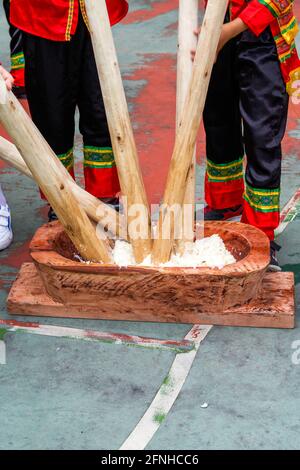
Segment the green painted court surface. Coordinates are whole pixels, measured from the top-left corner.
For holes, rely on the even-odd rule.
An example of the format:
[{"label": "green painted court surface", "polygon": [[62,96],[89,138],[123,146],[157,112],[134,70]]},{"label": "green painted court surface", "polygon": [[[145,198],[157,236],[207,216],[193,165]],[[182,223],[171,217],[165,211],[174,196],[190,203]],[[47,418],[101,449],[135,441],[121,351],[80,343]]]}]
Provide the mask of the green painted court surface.
[{"label": "green painted court surface", "polygon": [[[109,344],[10,332],[5,335],[7,365],[0,365],[0,449],[118,449],[133,430],[149,406],[168,373],[177,353],[169,351],[144,349],[120,344]],[[287,331],[213,327],[199,349],[189,375],[173,407],[147,446],[148,449],[296,449],[300,447],[300,366],[292,363],[293,341],[300,341],[300,327]],[[131,14],[124,23],[113,29],[138,144],[148,193],[154,203],[160,201],[173,142],[175,87],[177,1],[173,0],[161,1],[131,0]],[[0,179],[12,210],[15,239],[10,249],[0,254],[0,319],[9,319],[5,306],[7,294],[22,262],[28,260],[28,244],[36,228],[46,221],[46,211],[34,184],[4,164],[0,169]],[[41,323],[166,339],[183,339],[190,329],[191,325],[177,325],[59,319],[31,318]],[[291,107],[287,134],[284,144],[282,206],[290,199],[299,186],[300,164],[300,105]],[[300,252],[299,238],[300,222],[299,216],[278,239],[283,248],[279,257],[284,270],[295,272],[297,302],[299,314]],[[8,35],[3,12],[0,8],[0,59],[8,66]],[[202,134],[199,139],[198,195],[201,199],[204,149]],[[76,152],[80,160],[80,137],[76,136]],[[78,162],[79,176],[83,173]],[[17,317],[21,321],[26,321],[26,317]],[[206,401],[208,408],[200,408]]]}]

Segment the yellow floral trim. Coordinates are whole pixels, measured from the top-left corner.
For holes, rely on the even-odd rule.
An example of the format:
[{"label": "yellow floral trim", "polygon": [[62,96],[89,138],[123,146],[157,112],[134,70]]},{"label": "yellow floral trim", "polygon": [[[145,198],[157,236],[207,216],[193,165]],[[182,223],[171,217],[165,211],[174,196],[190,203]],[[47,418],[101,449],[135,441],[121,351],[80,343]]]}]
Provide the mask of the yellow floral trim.
[{"label": "yellow floral trim", "polygon": [[58,154],[57,156],[58,158],[67,170],[68,170],[73,167],[74,163],[73,147],[67,152],[62,154]]},{"label": "yellow floral trim", "polygon": [[207,160],[207,169],[206,169],[208,180],[211,182],[224,182],[231,181],[243,178],[243,158],[239,158],[239,159],[228,163],[222,164],[217,164],[208,159]]},{"label": "yellow floral trim", "polygon": [[277,17],[290,11],[293,5],[294,0],[258,0],[261,4],[267,7],[275,17]]},{"label": "yellow floral trim", "polygon": [[85,23],[89,31],[89,23],[86,11],[85,5],[85,1],[83,0],[79,0],[81,12]]},{"label": "yellow floral trim", "polygon": [[84,166],[92,168],[112,168],[116,166],[112,148],[108,147],[101,148],[92,146],[84,146]]},{"label": "yellow floral trim", "polygon": [[294,82],[299,81],[300,81],[300,67],[298,67],[298,68],[291,72],[289,77],[290,77],[288,82],[287,85],[287,91],[290,96],[294,96],[292,95],[299,89],[295,87],[294,86]]},{"label": "yellow floral trim", "polygon": [[299,32],[299,27],[296,19],[293,15],[288,23],[289,24],[281,25],[280,26],[282,36],[287,43],[291,45]]},{"label": "yellow floral trim", "polygon": [[71,39],[71,32],[73,20],[74,12],[74,0],[69,0],[69,7],[67,25],[66,29],[65,38],[68,41],[72,40]]},{"label": "yellow floral trim", "polygon": [[280,209],[280,188],[268,190],[269,189],[260,189],[251,187],[247,184],[244,195],[244,198],[252,208],[253,207],[257,211],[266,213],[271,212],[278,212]]},{"label": "yellow floral trim", "polygon": [[21,53],[13,54],[11,57],[11,70],[17,70],[24,69],[25,67],[25,60],[23,52],[19,52]]}]

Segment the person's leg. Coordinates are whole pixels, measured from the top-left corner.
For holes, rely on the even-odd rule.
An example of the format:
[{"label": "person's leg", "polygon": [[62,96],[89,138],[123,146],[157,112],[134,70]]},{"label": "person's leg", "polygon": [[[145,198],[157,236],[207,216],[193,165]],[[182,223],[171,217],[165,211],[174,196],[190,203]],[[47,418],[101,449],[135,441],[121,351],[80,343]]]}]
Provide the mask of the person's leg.
[{"label": "person's leg", "polygon": [[243,161],[244,151],[242,137],[241,118],[239,110],[239,95],[236,77],[236,44],[235,40],[227,44],[220,53],[213,70],[208,92],[203,118],[206,136],[207,167],[205,181],[205,197],[207,205],[214,209],[221,210],[237,206],[241,209],[244,188],[243,173]]},{"label": "person's leg", "polygon": [[81,16],[79,26],[84,29],[85,35],[84,47],[82,51],[82,64],[80,77],[81,81],[81,86],[79,92],[78,103],[80,115],[80,130],[83,136],[84,148],[84,164],[85,184],[86,190],[95,196],[108,202],[113,201],[120,189],[118,177],[111,142],[104,105],[90,36]]},{"label": "person's leg", "polygon": [[5,196],[2,189],[1,184],[0,183],[0,207],[2,204],[2,206],[7,204]]},{"label": "person's leg", "polygon": [[274,231],[279,224],[280,200],[281,162],[282,157],[281,144],[286,128],[288,105],[288,97],[281,72],[274,40],[268,28],[258,39],[249,31],[243,34],[239,43],[238,55],[239,67],[241,102],[240,108],[244,123],[245,145],[247,158],[246,183],[244,207],[242,221],[257,227],[264,231],[272,242],[274,238]]},{"label": "person's leg", "polygon": [[27,34],[23,34],[24,50],[26,64],[25,73],[26,89],[30,111],[33,121],[65,167],[74,175],[73,168],[74,117],[76,105],[76,90],[74,83],[73,71],[74,71],[73,59],[70,55],[70,43],[55,42]]},{"label": "person's leg", "polygon": [[[18,98],[23,98],[25,93],[24,86],[24,56],[22,50],[22,36],[21,32],[12,26],[9,21],[10,0],[3,0],[3,5],[7,20],[9,24],[9,31],[11,39],[10,43],[11,63],[11,73],[15,79],[13,90]],[[13,234],[11,224],[11,217],[10,210],[0,184],[0,250],[3,250],[9,246],[13,239]]]},{"label": "person's leg", "polygon": [[11,68],[11,73],[13,76],[15,81],[13,90],[16,96],[20,99],[25,97],[25,88],[24,75],[25,61],[23,51],[23,43],[22,32],[18,29],[11,25],[9,18],[10,8],[10,0],[3,0],[3,5],[9,26],[10,42]]},{"label": "person's leg", "polygon": [[0,251],[6,249],[11,243],[13,239],[13,234],[11,224],[11,217],[10,210],[0,184]]}]

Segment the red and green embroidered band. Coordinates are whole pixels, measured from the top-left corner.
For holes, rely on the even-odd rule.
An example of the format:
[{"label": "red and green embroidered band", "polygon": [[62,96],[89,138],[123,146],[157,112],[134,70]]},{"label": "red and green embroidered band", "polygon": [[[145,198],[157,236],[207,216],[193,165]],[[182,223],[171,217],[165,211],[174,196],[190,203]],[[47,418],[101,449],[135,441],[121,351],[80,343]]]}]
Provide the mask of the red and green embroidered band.
[{"label": "red and green embroidered band", "polygon": [[91,168],[111,168],[115,167],[115,162],[112,147],[105,147],[101,148],[92,146],[84,146],[84,166]]},{"label": "red and green embroidered band", "polygon": [[62,154],[58,154],[57,156],[61,162],[68,171],[73,168],[74,162],[73,148],[72,148],[67,152]]},{"label": "red and green embroidered band", "polygon": [[[72,147],[68,152],[60,154],[57,154],[58,159],[59,159],[64,166],[69,172],[72,177],[74,178],[74,167],[73,169],[74,164],[73,149]],[[41,190],[40,191],[40,195],[43,201],[48,199],[46,197]]]},{"label": "red and green embroidered band", "polygon": [[292,8],[294,0],[258,0],[261,4],[267,7],[276,18],[290,10]]},{"label": "red and green embroidered band", "polygon": [[227,163],[221,164],[217,164],[208,159],[207,160],[207,170],[206,168],[207,173],[208,181],[213,182],[219,183],[231,181],[243,178],[243,156],[237,160]]},{"label": "red and green embroidered band", "polygon": [[275,40],[282,72],[284,79],[287,84],[287,91],[292,97],[297,90],[296,82],[300,79],[300,64],[296,48],[295,39],[299,31],[299,28],[294,13],[293,8],[294,0],[258,0],[259,3],[267,8],[276,19],[277,23],[271,25],[272,32]]},{"label": "red and green embroidered band", "polygon": [[23,52],[22,52],[15,54],[11,55],[11,70],[13,71],[23,69],[25,68],[25,60]]},{"label": "red and green embroidered band", "polygon": [[287,43],[281,35],[279,35],[274,37],[275,40],[278,53],[279,61],[282,63],[291,58],[293,54],[293,51],[296,49],[296,45],[294,41],[290,44]]},{"label": "red and green embroidered band", "polygon": [[245,188],[244,198],[247,202],[255,211],[267,213],[268,212],[280,212],[280,188],[274,189],[264,189],[254,188],[246,184],[246,190]]}]

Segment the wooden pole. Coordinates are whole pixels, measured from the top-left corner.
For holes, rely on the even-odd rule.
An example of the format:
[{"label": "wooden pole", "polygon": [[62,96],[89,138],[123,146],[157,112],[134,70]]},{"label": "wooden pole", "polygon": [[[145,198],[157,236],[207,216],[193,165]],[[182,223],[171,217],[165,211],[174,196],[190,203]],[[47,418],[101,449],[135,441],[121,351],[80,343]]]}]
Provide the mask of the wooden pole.
[{"label": "wooden pole", "polygon": [[[187,178],[193,155],[198,131],[204,107],[212,69],[214,63],[222,26],[227,8],[228,0],[208,0],[205,14],[196,51],[192,77],[186,101],[184,106],[183,115],[176,137],[174,149],[167,180],[163,204],[160,211],[157,236],[154,242],[153,251],[153,261],[157,264],[163,263],[168,261],[174,244],[174,235],[176,218],[170,215],[175,204],[182,205],[184,198]],[[166,233],[169,222],[171,230]]]},{"label": "wooden pole", "polygon": [[[151,224],[149,208],[141,172],[138,161],[138,156],[128,110],[127,104],[111,29],[105,0],[85,0],[85,4],[98,72],[107,116],[111,139],[123,196],[127,196],[129,237],[132,244],[136,261],[141,262],[151,251]],[[141,222],[142,230],[145,234],[145,238],[138,238],[130,233],[130,225],[135,217],[130,215],[133,204],[136,208],[141,207],[145,215]]]},{"label": "wooden pole", "polygon": [[[177,82],[176,119],[177,129],[179,128],[182,117],[184,106],[192,76],[193,64],[191,57],[191,50],[196,50],[197,44],[197,39],[195,32],[198,26],[198,8],[199,0],[179,0],[178,44],[177,69]],[[189,169],[184,198],[183,203],[183,208],[187,207],[187,212],[192,211],[192,217],[184,218],[186,213],[184,210],[182,214],[183,226],[183,237],[176,241],[176,251],[183,254],[186,243],[193,242],[194,238],[195,210],[195,193],[196,179],[195,175],[196,151],[194,151],[192,162]]]},{"label": "wooden pole", "polygon": [[[97,223],[104,224],[109,227],[108,238],[120,237],[127,240],[127,230],[124,217],[116,212],[113,208],[108,205],[103,203],[99,199],[92,195],[76,184],[76,183],[70,176],[70,181],[73,192],[78,202],[92,220]],[[15,145],[0,136],[0,159],[4,160],[25,175],[33,179],[32,173],[31,173]]]},{"label": "wooden pole", "polygon": [[23,174],[31,178],[33,178],[32,174],[20,154],[15,145],[4,138],[0,136],[0,159],[4,160],[10,164]]},{"label": "wooden pole", "polygon": [[[41,188],[75,246],[83,258],[89,260],[97,262],[111,262],[111,258],[107,242],[97,237],[95,228],[84,211],[77,202],[72,190],[67,170],[63,166],[35,126],[26,112],[16,98],[11,92],[6,92],[6,98],[0,102],[0,121],[15,143],[23,158],[37,183]],[[4,80],[0,77],[0,82]]]}]

